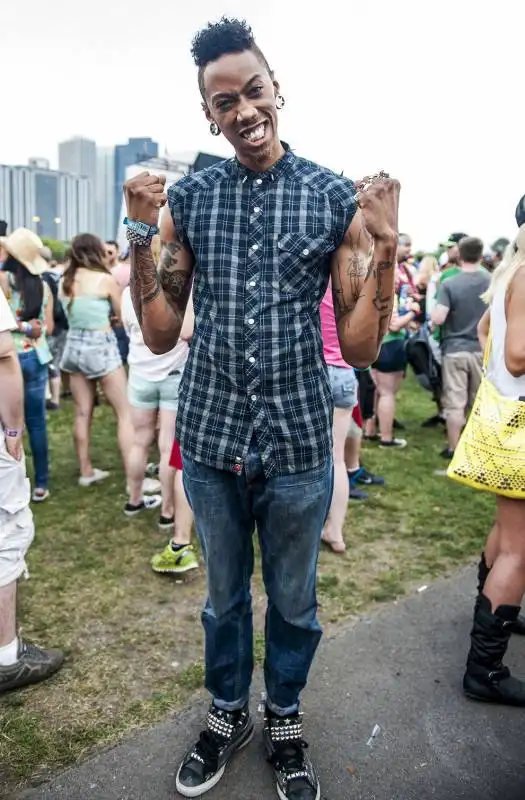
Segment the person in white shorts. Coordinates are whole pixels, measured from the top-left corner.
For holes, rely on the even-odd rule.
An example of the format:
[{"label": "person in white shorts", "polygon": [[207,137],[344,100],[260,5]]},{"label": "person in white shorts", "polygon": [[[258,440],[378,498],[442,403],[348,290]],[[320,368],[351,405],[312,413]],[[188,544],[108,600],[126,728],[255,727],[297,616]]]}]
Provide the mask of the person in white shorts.
[{"label": "person in white shorts", "polygon": [[[181,472],[170,467],[170,457],[175,435],[175,426],[180,384],[189,352],[188,342],[193,334],[194,316],[190,306],[187,311],[180,339],[175,347],[166,354],[156,355],[145,345],[139,323],[134,310],[129,287],[122,294],[122,321],[130,341],[129,356],[128,397],[131,408],[134,437],[130,458],[129,500],[124,509],[126,516],[134,516],[144,509],[162,506],[159,521],[159,528],[164,531],[173,531],[173,538],[161,554],[154,556],[151,567],[157,572],[176,574],[197,568],[198,562],[191,544],[193,516],[184,491]],[[158,443],[160,455],[159,477],[161,484],[162,496],[143,496],[141,490],[149,449],[155,437],[158,419],[159,424]]]},{"label": "person in white shorts", "polygon": [[17,637],[16,616],[16,593],[17,581],[26,571],[25,555],[34,537],[34,527],[32,513],[29,507],[30,487],[27,477],[22,442],[24,423],[24,395],[22,374],[11,332],[17,328],[15,320],[4,294],[0,291],[0,404],[0,694],[44,680],[60,669],[64,660],[64,654],[57,650],[46,651]]}]

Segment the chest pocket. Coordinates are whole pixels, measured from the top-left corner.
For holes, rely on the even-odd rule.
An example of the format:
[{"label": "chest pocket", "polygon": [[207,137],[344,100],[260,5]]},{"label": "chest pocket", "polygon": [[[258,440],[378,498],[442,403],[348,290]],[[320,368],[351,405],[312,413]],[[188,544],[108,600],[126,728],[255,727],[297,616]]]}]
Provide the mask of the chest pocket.
[{"label": "chest pocket", "polygon": [[319,288],[324,278],[327,258],[334,249],[334,244],[328,236],[314,236],[310,234],[296,233],[287,233],[278,237],[277,246],[279,261],[279,287],[281,294],[296,296],[304,294],[310,295]]}]

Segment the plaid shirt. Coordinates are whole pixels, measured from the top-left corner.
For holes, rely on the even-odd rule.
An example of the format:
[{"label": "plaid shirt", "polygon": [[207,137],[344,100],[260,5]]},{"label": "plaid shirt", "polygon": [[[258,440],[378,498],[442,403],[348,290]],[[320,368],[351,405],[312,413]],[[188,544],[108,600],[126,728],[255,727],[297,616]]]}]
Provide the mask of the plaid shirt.
[{"label": "plaid shirt", "polygon": [[306,471],[324,463],[331,451],[332,396],[323,354],[319,308],[329,280],[331,254],[339,246],[355,212],[353,182],[288,152],[266,173],[252,173],[233,158],[183,178],[168,190],[168,202],[178,235],[195,256],[194,296],[196,327],[181,386],[177,431],[183,455],[212,467],[241,474],[252,436],[256,437],[266,477]]}]

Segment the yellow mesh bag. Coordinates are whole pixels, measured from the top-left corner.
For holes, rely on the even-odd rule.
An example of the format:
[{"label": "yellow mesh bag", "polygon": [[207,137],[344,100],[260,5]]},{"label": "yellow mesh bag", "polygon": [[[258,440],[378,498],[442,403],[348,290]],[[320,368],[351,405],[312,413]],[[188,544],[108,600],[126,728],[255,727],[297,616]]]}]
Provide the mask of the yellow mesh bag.
[{"label": "yellow mesh bag", "polygon": [[516,499],[525,499],[525,402],[504,397],[485,375],[491,347],[491,333],[489,335],[484,362],[484,374],[467,423],[447,471],[448,477],[473,488]]}]

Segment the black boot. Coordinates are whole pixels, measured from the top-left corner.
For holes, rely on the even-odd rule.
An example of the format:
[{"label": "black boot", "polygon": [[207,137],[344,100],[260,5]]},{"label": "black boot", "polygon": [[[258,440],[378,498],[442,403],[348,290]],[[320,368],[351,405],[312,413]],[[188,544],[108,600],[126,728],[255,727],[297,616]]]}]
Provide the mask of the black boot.
[{"label": "black boot", "polygon": [[[484,553],[482,553],[480,562],[478,568],[478,597],[475,606],[475,612],[479,606],[479,601],[480,597],[483,592],[486,581],[491,569],[487,566]],[[525,636],[525,617],[520,616],[509,626],[511,633],[519,635]]]},{"label": "black boot", "polygon": [[482,594],[478,600],[471,636],[471,647],[467,661],[467,667],[463,682],[463,689],[468,698],[507,705],[525,707],[525,683],[511,676],[509,669],[503,665],[502,660],[507,649],[511,634],[510,624],[516,621],[520,610],[518,606],[499,606],[493,614],[490,600]]}]

